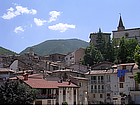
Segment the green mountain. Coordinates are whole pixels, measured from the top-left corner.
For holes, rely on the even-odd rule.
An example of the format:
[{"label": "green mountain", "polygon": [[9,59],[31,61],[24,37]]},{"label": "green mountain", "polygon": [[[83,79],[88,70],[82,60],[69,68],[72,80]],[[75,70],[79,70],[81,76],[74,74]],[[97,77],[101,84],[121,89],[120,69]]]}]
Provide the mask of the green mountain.
[{"label": "green mountain", "polygon": [[31,47],[32,49],[36,54],[44,56],[45,55],[53,54],[54,53],[67,54],[68,52],[72,52],[79,48],[86,48],[89,44],[89,43],[82,40],[76,39],[62,39],[58,40],[48,40],[44,42],[34,46],[26,48],[26,49],[21,52],[21,54],[26,53],[24,52],[29,52]]},{"label": "green mountain", "polygon": [[15,52],[11,51],[0,46],[0,55],[4,55],[5,54],[10,55],[17,54]]}]

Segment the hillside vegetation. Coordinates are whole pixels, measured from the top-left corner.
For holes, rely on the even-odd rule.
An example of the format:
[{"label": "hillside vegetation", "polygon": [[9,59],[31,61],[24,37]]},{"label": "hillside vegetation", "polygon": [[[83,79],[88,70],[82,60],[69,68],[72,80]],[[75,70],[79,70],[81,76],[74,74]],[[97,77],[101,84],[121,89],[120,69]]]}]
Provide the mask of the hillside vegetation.
[{"label": "hillside vegetation", "polygon": [[11,51],[0,46],[0,55],[6,55],[4,54],[10,55],[17,54],[15,52]]},{"label": "hillside vegetation", "polygon": [[72,52],[79,48],[86,48],[89,44],[89,43],[82,40],[76,39],[62,39],[64,40],[60,39],[62,40],[48,40],[44,42],[34,46],[29,47],[22,51],[21,54],[26,53],[24,52],[29,52],[30,48],[32,48],[35,53],[39,55],[43,55],[42,56],[51,54],[56,53],[67,54],[68,52]]}]

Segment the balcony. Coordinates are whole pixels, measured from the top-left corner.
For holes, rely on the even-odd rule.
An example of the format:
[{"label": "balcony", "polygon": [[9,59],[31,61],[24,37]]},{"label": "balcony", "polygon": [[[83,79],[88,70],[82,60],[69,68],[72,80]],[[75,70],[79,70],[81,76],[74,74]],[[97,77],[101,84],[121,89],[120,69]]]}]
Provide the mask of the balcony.
[{"label": "balcony", "polygon": [[129,90],[132,91],[140,91],[140,87],[130,87]]},{"label": "balcony", "polygon": [[90,91],[92,92],[90,93],[105,93],[105,90],[101,89],[97,89],[99,90],[95,89]]},{"label": "balcony", "polygon": [[105,93],[105,90],[104,89],[100,89],[100,91],[98,88],[98,93]]},{"label": "balcony", "polygon": [[45,94],[38,94],[37,96],[36,94],[36,99],[56,99],[56,96],[52,94],[51,95]]},{"label": "balcony", "polygon": [[102,79],[101,81],[97,81],[98,84],[104,84],[105,83]]},{"label": "balcony", "polygon": [[92,79],[91,84],[97,84],[97,81],[93,80]]},{"label": "balcony", "polygon": [[93,80],[92,79],[91,84],[104,84],[105,82],[103,80],[99,81]]},{"label": "balcony", "polygon": [[95,89],[93,90],[92,88],[91,93],[98,93],[97,89]]}]

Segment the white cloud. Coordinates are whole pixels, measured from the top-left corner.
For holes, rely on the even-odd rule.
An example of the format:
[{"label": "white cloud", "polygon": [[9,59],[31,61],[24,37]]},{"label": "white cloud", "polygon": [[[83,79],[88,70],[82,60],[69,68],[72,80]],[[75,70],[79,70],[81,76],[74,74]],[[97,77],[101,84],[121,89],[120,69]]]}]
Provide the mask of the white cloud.
[{"label": "white cloud", "polygon": [[60,31],[60,32],[64,32],[70,28],[73,29],[77,28],[76,27],[75,25],[70,24],[58,23],[58,24],[47,27],[51,30]]},{"label": "white cloud", "polygon": [[60,16],[61,12],[56,11],[52,11],[48,14],[51,16],[48,22],[52,22],[57,20],[58,16]]},{"label": "white cloud", "polygon": [[34,21],[37,26],[43,26],[45,22],[46,24],[47,21],[46,20],[42,20],[40,19],[34,18]]},{"label": "white cloud", "polygon": [[5,14],[1,17],[4,19],[8,19],[8,20],[13,18],[22,14],[30,14],[34,15],[38,12],[34,9],[29,10],[27,7],[24,7],[16,5],[15,9],[12,7],[10,7],[7,11],[7,13],[3,13]]},{"label": "white cloud", "polygon": [[24,32],[24,31],[23,27],[19,26],[15,28],[14,31],[15,33],[19,33]]}]

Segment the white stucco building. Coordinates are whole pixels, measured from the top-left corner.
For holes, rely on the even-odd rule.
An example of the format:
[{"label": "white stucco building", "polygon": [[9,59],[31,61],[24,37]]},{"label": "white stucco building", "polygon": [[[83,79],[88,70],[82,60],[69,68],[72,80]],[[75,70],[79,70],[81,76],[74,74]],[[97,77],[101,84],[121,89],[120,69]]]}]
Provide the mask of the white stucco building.
[{"label": "white stucco building", "polygon": [[110,104],[108,103],[115,104],[128,104],[129,100],[129,96],[131,96],[133,101],[137,104],[140,104],[140,85],[135,82],[134,77],[135,74],[138,70],[137,65],[134,63],[128,63],[126,64],[121,64],[112,66],[112,69],[108,70],[93,70],[87,73],[86,72],[86,76],[89,80],[88,88],[89,102],[91,104]]}]

